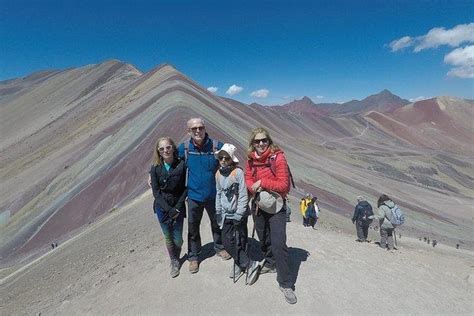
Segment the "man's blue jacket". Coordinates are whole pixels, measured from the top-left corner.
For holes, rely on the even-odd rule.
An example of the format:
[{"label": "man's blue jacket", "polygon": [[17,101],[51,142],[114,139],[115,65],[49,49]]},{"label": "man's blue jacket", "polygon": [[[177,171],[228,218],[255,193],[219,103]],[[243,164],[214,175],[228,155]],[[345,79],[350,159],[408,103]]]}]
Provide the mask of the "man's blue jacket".
[{"label": "man's blue jacket", "polygon": [[[191,139],[187,142],[188,154],[185,153],[185,143],[181,143],[178,147],[178,156],[186,161],[188,172],[187,186],[188,190],[188,198],[200,202],[216,199],[216,193],[215,174],[218,168],[218,162],[215,158],[213,150],[213,141],[207,134],[202,148],[198,148]],[[220,142],[215,142],[216,146],[215,150],[219,150],[224,144]]]}]

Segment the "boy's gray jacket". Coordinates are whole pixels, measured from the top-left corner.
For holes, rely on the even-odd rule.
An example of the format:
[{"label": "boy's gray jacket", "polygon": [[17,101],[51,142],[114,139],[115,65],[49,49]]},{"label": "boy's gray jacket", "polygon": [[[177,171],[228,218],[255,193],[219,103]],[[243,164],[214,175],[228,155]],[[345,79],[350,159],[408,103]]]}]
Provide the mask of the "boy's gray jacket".
[{"label": "boy's gray jacket", "polygon": [[216,173],[216,218],[219,225],[222,228],[225,219],[237,220],[241,220],[243,216],[247,216],[248,200],[247,188],[245,182],[244,173],[242,169],[236,167],[227,177],[223,176],[218,170]]},{"label": "boy's gray jacket", "polygon": [[383,203],[378,209],[378,213],[380,214],[374,214],[375,216],[374,217],[380,220],[380,227],[383,229],[394,229],[394,228],[389,219],[391,215],[391,210],[395,205],[394,201],[389,200],[384,202]]}]

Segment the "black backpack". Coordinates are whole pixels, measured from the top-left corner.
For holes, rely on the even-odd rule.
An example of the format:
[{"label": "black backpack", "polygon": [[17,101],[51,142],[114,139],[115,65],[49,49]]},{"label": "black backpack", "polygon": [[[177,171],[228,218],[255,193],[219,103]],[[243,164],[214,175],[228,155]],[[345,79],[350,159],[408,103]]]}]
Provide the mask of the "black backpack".
[{"label": "black backpack", "polygon": [[359,218],[363,221],[366,222],[372,222],[372,219],[369,219],[369,217],[374,215],[372,207],[369,203],[360,206],[363,208]]}]

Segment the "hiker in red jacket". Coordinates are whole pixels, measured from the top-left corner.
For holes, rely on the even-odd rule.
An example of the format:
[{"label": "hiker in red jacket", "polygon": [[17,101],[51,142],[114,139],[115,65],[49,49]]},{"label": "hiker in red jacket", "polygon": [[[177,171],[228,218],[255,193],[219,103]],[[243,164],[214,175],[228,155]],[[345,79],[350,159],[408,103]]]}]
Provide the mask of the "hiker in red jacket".
[{"label": "hiker in red jacket", "polygon": [[289,275],[288,248],[286,242],[286,204],[285,200],[290,189],[290,177],[287,162],[284,153],[278,146],[274,144],[268,132],[262,128],[254,128],[251,133],[247,155],[247,161],[245,173],[245,182],[258,207],[254,211],[254,220],[258,237],[261,243],[261,249],[264,255],[264,263],[260,273],[277,272],[277,280],[287,302],[294,305],[297,299],[290,282]]}]

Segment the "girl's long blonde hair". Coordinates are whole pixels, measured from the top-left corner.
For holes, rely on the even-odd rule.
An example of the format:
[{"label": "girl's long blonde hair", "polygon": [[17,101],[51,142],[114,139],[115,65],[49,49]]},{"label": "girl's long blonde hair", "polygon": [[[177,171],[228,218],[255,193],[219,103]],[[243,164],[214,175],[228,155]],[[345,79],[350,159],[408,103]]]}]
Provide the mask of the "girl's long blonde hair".
[{"label": "girl's long blonde hair", "polygon": [[163,165],[163,161],[161,156],[159,152],[159,143],[162,141],[168,141],[170,145],[171,145],[173,149],[173,153],[176,158],[177,154],[177,149],[175,143],[171,138],[172,137],[162,137],[158,139],[155,145],[153,154],[152,163],[155,166],[161,166]]},{"label": "girl's long blonde hair", "polygon": [[253,142],[256,135],[260,133],[264,133],[269,142],[269,148],[270,148],[272,152],[274,152],[280,149],[277,145],[275,145],[268,131],[261,127],[257,127],[259,128],[254,128],[251,132],[249,139],[247,153],[247,157],[250,158],[252,152],[256,150],[255,149]]}]

